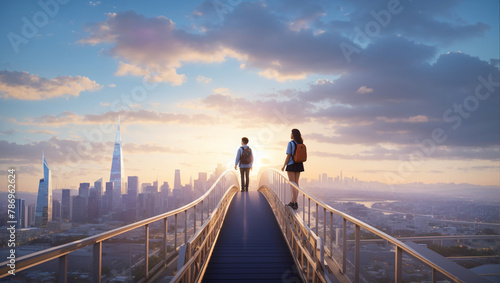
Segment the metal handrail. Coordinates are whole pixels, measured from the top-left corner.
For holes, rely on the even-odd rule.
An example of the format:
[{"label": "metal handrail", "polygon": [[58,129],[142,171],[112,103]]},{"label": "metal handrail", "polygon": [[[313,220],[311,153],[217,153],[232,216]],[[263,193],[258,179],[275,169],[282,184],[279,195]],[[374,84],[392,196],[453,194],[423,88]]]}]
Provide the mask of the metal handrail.
[{"label": "metal handrail", "polygon": [[[66,282],[67,278],[67,255],[75,251],[94,244],[93,265],[93,282],[101,282],[102,256],[102,242],[108,239],[139,228],[145,227],[146,241],[145,258],[148,259],[149,251],[149,224],[153,223],[160,220],[164,220],[164,241],[163,245],[164,253],[164,258],[158,265],[167,263],[167,253],[168,217],[175,216],[175,225],[177,226],[177,216],[183,212],[186,216],[189,209],[194,208],[195,217],[193,233],[196,233],[196,206],[201,204],[201,220],[203,223],[204,205],[204,201],[208,198],[207,212],[207,219],[209,218],[210,210],[210,203],[221,199],[225,196],[225,192],[235,185],[225,187],[226,176],[232,176],[237,187],[239,187],[238,178],[234,170],[228,169],[221,174],[207,192],[194,201],[184,206],[168,212],[143,220],[89,237],[20,257],[16,259],[15,268],[16,273],[41,264],[48,261],[59,258],[59,275],[58,282]],[[0,271],[0,278],[8,276],[10,268],[8,265],[9,261],[1,262]],[[149,278],[149,274],[148,260],[145,260],[145,278]],[[187,242],[187,217],[185,217],[185,225],[184,230],[185,242]],[[175,229],[175,253],[178,249],[177,244],[177,227]],[[218,190],[219,183],[222,183],[222,191]],[[215,204],[212,211],[216,209]]]},{"label": "metal handrail", "polygon": [[[303,197],[303,201],[307,197],[309,205],[309,226],[310,224],[310,201],[316,202],[316,211],[319,215],[319,207],[322,207],[326,216],[326,211],[339,216],[343,218],[343,232],[342,273],[346,273],[347,260],[346,257],[346,222],[352,222],[355,226],[355,264],[354,282],[359,282],[360,278],[359,259],[360,235],[360,227],[382,238],[396,247],[396,256],[395,261],[396,263],[395,282],[402,282],[402,256],[403,252],[408,254],[419,260],[432,268],[433,274],[437,271],[448,277],[456,282],[463,282],[462,280],[425,257],[404,243],[370,225],[347,214],[337,210],[317,199],[302,189],[293,182],[290,182],[287,177],[283,175],[280,171],[273,169],[267,169],[261,176],[260,181],[262,184],[264,174],[268,173],[272,174],[271,179],[273,189],[277,190],[278,196],[281,199],[283,206],[286,202],[286,192],[288,188],[284,188],[283,184],[285,183],[297,190]],[[335,261],[331,249],[332,243],[329,250],[326,243],[326,219],[325,217],[324,234],[324,241],[325,250],[330,252],[329,256]],[[305,207],[302,209],[304,225],[306,221],[305,216]],[[318,226],[317,222],[319,217],[317,215],[316,220],[316,234],[318,234]],[[303,202],[305,206],[305,200]]]}]

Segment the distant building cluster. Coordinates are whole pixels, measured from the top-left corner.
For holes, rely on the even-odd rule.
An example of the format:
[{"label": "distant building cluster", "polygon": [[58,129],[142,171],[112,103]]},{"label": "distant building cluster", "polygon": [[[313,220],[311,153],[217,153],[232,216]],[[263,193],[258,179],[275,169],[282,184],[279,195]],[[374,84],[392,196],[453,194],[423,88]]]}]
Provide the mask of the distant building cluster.
[{"label": "distant building cluster", "polygon": [[16,199],[17,229],[33,227],[44,228],[51,230],[59,230],[61,225],[94,223],[94,224],[118,221],[130,223],[169,211],[184,205],[203,195],[209,188],[209,184],[213,183],[225,170],[222,164],[219,164],[209,179],[207,172],[198,172],[198,178],[184,185],[181,184],[181,170],[175,170],[174,186],[172,189],[166,181],[160,185],[158,181],[151,183],[141,183],[138,176],[129,176],[125,179],[120,128],[119,120],[114,148],[109,182],[104,182],[102,177],[92,183],[87,182],[79,184],[78,192],[68,189],[62,189],[60,198],[53,198],[51,172],[44,155],[42,156],[43,176],[39,183],[36,204],[27,205],[24,199]]},{"label": "distant building cluster", "polygon": [[[358,183],[358,178],[353,177],[355,176],[350,177],[344,176],[343,175],[342,171],[340,171],[339,175],[335,177],[329,177],[327,173],[323,173],[318,175],[318,179],[314,180],[315,179],[307,181],[307,185],[315,187],[322,187],[343,186],[351,186],[357,183]],[[306,182],[302,182],[303,184]]]}]

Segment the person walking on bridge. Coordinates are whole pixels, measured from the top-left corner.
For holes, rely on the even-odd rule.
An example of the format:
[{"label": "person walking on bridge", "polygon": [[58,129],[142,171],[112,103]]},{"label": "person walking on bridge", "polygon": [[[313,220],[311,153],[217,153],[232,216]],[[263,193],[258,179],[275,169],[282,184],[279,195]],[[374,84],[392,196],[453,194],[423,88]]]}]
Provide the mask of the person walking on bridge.
[{"label": "person walking on bridge", "polygon": [[241,182],[241,192],[248,191],[249,183],[249,173],[252,168],[253,160],[253,156],[252,151],[248,145],[249,140],[247,137],[243,137],[241,141],[241,146],[238,150],[235,162],[235,169],[236,171],[238,164],[240,168]]},{"label": "person walking on bridge", "polygon": [[[292,129],[291,134],[291,138],[292,140],[288,142],[286,153],[286,158],[283,166],[281,170],[284,171],[285,167],[289,178],[289,181],[294,183],[299,186],[300,173],[304,171],[303,162],[294,162],[294,156],[297,155],[297,147],[303,146],[303,140],[300,131],[297,129]],[[291,202],[286,205],[296,210],[298,209],[298,205],[297,201],[298,195],[298,190],[291,186],[290,185],[292,196]]]}]

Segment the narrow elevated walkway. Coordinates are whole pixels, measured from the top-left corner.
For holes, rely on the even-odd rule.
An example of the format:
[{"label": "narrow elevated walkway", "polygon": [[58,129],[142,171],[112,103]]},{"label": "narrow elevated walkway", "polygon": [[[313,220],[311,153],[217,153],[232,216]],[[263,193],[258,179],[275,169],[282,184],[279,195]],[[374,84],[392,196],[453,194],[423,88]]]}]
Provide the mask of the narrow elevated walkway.
[{"label": "narrow elevated walkway", "polygon": [[283,282],[283,280],[295,280],[290,282],[300,282],[299,277],[295,272],[294,262],[271,208],[263,195],[256,191],[238,192],[231,203],[204,277],[202,282],[236,282]]}]

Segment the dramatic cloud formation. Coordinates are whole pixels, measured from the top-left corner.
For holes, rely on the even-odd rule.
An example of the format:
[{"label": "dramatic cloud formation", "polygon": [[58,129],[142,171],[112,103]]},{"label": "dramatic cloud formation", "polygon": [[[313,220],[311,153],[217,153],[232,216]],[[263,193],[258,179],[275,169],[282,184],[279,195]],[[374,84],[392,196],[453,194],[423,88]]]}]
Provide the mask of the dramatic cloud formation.
[{"label": "dramatic cloud formation", "polygon": [[[108,52],[113,56],[118,57],[128,62],[120,62],[116,75],[121,76],[125,75],[140,76],[155,82],[167,82],[178,86],[186,81],[185,75],[177,73],[177,69],[185,63],[196,62],[205,63],[220,62],[230,58],[235,58],[245,63],[246,67],[261,69],[259,75],[280,81],[303,79],[313,73],[340,73],[347,65],[344,55],[338,47],[341,42],[352,42],[333,30],[320,32],[306,28],[308,22],[323,14],[304,15],[299,19],[282,19],[264,5],[259,3],[242,3],[224,18],[222,25],[206,27],[203,34],[196,34],[178,29],[172,21],[164,17],[148,18],[131,11],[117,14],[108,14],[108,19],[104,22],[91,25],[87,30],[91,35],[79,41],[85,44],[113,43],[113,47]],[[213,10],[211,3],[206,9]]]},{"label": "dramatic cloud formation", "polygon": [[[402,147],[387,154],[378,152],[353,156],[396,160],[397,155],[407,154],[417,149],[419,144],[433,137],[436,130],[442,136],[440,154],[432,154],[426,158],[471,158],[475,152],[478,159],[500,159],[498,147],[498,131],[491,130],[500,128],[498,105],[490,102],[499,100],[498,68],[492,64],[462,53],[441,54],[433,63],[428,62],[434,55],[433,49],[426,45],[417,44],[402,38],[385,38],[368,46],[358,60],[358,72],[346,74],[335,80],[320,80],[315,84],[311,84],[309,90],[292,92],[277,99],[258,99],[250,100],[229,95],[213,94],[203,99],[203,104],[209,108],[217,110],[233,119],[249,120],[256,124],[262,124],[277,118],[276,111],[287,113],[281,121],[288,124],[311,121],[329,124],[332,135],[328,142],[347,145],[358,144],[365,145],[390,144]],[[411,50],[413,56],[409,57],[388,47],[397,46],[396,50]],[[325,136],[319,135],[313,136],[320,140],[325,140]],[[360,86],[360,81],[371,87]]]},{"label": "dramatic cloud formation", "polygon": [[5,71],[0,71],[0,97],[24,100],[38,100],[47,99],[64,96],[79,96],[81,92],[99,90],[102,86],[86,77],[78,76],[74,77],[70,76],[63,76],[50,79],[43,78],[26,72],[12,72],[3,70]]},{"label": "dramatic cloud formation", "polygon": [[221,46],[218,42],[208,40],[202,36],[191,34],[177,28],[171,20],[161,16],[154,18],[147,18],[132,11],[127,12],[108,14],[107,21],[91,25],[87,30],[91,34],[86,38],[80,40],[81,43],[95,45],[101,43],[111,43],[115,46],[108,51],[113,56],[121,58],[128,62],[120,62],[116,75],[121,76],[128,75],[141,76],[152,82],[166,82],[176,85],[182,85],[186,80],[185,75],[177,73],[177,69],[185,62],[200,62],[207,63],[224,61],[227,56],[239,57],[236,53]]},{"label": "dramatic cloud formation", "polygon": [[[193,17],[203,23],[202,33],[193,33],[180,29],[169,19],[164,17],[148,18],[131,11],[127,12],[108,14],[108,19],[104,22],[91,25],[87,31],[91,34],[79,42],[89,44],[112,43],[113,47],[108,51],[111,55],[121,58],[128,62],[120,62],[116,74],[120,76],[126,75],[141,76],[153,82],[167,82],[178,86],[186,81],[185,75],[177,73],[177,69],[185,63],[195,62],[210,63],[223,61],[231,57],[239,59],[247,69],[258,69],[258,75],[281,82],[304,79],[310,74],[343,74],[357,70],[359,66],[351,63],[341,46],[349,46],[358,53],[364,53],[363,46],[375,41],[382,36],[392,37],[404,33],[407,39],[428,42],[450,42],[461,39],[483,35],[489,28],[485,23],[459,24],[447,14],[456,4],[453,0],[438,4],[431,1],[422,1],[399,3],[392,8],[392,16],[387,10],[387,5],[377,1],[362,1],[354,3],[346,3],[350,10],[349,21],[326,20],[326,8],[319,3],[296,3],[292,5],[288,2],[278,1],[270,5],[259,2],[242,2],[221,12],[210,0],[200,4]],[[411,50],[399,48],[391,45],[391,50],[396,52],[394,61],[402,60],[416,62],[434,55],[435,50],[430,47],[420,50],[415,55]],[[381,23],[376,37],[370,38],[365,34],[361,43],[357,30],[378,19]],[[376,57],[365,54],[363,58],[377,61]],[[371,52],[378,52],[386,49],[377,49],[373,46]],[[218,16],[220,24],[213,23]],[[283,9],[289,13],[283,14]],[[404,11],[404,16],[398,15]],[[379,44],[380,48],[387,47]]]}]

